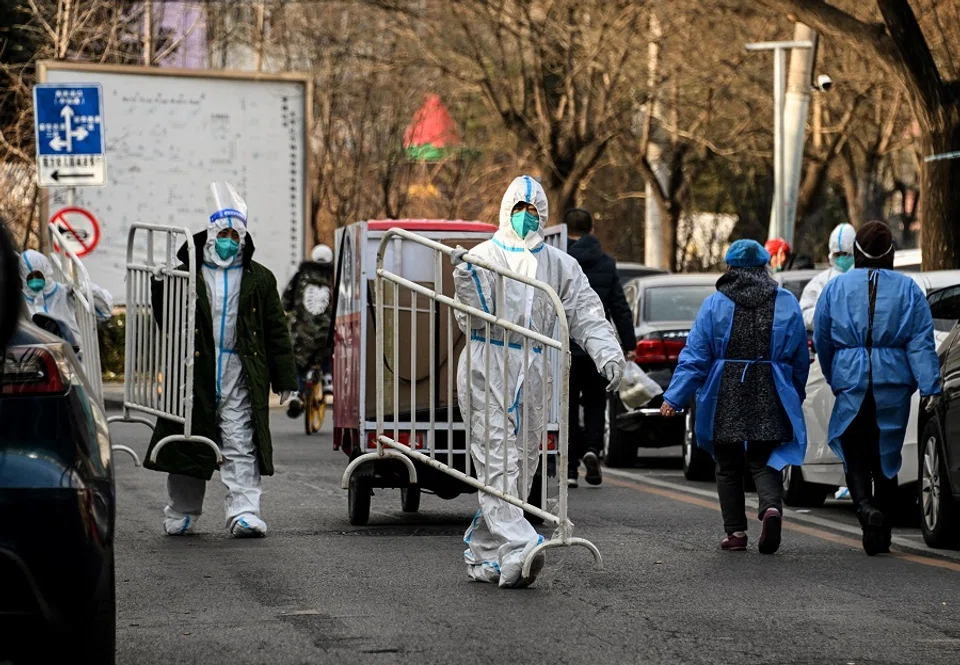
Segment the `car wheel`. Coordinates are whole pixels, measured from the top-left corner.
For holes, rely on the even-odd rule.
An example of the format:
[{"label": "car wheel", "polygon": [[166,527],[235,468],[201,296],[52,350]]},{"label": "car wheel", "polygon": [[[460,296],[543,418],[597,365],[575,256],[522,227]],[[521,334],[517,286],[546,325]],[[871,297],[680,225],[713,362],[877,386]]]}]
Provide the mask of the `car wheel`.
[{"label": "car wheel", "polygon": [[421,492],[419,486],[415,485],[410,485],[401,489],[401,504],[403,512],[411,513],[415,513],[419,511],[421,498]]},{"label": "car wheel", "polygon": [[696,417],[695,406],[687,411],[685,433],[682,445],[683,465],[683,472],[686,479],[693,481],[710,481],[714,479],[715,467],[713,460],[709,454],[698,447],[695,430],[695,423]]},{"label": "car wheel", "polygon": [[362,526],[367,524],[369,520],[372,492],[366,479],[355,473],[351,477],[349,482],[348,497],[348,512],[349,520],[352,525]]},{"label": "car wheel", "polygon": [[608,406],[609,428],[607,437],[605,463],[609,467],[616,468],[633,467],[636,463],[638,445],[629,441],[627,436],[616,426],[616,417],[625,411],[618,396],[612,396],[607,399]]},{"label": "car wheel", "polygon": [[789,465],[783,469],[783,500],[785,504],[792,507],[809,508],[819,507],[823,505],[829,492],[829,487],[808,482],[804,479],[801,467]]},{"label": "car wheel", "polygon": [[921,506],[922,511],[921,530],[925,542],[929,547],[956,549],[960,541],[957,506],[953,497],[948,477],[948,470],[942,455],[942,439],[939,426],[935,420],[931,420],[925,427],[921,439],[920,466]]}]

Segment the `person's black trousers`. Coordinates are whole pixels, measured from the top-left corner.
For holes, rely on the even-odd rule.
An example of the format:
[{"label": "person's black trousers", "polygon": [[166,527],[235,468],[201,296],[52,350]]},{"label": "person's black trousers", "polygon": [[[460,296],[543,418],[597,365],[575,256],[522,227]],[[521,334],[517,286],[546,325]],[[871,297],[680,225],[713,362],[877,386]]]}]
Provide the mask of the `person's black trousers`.
[{"label": "person's black trousers", "polygon": [[782,443],[776,442],[748,442],[745,447],[743,443],[715,443],[714,450],[716,466],[716,479],[725,531],[728,535],[738,531],[747,531],[744,483],[746,471],[750,473],[754,479],[759,500],[759,519],[770,507],[782,511],[782,473],[767,465],[770,455]]},{"label": "person's black trousers", "polygon": [[880,431],[877,421],[876,404],[871,385],[867,391],[860,409],[853,421],[841,437],[841,444],[846,464],[846,479],[848,487],[862,525],[868,512],[873,508],[883,513],[885,526],[889,528],[896,507],[898,484],[897,477],[887,479],[882,470],[880,452]]},{"label": "person's black trousers", "polygon": [[[571,363],[570,375],[569,420],[569,452],[568,465],[571,472],[576,471],[583,456],[589,450],[599,453],[603,447],[603,440],[607,399],[606,387],[608,382],[597,370],[590,356],[573,355]],[[580,424],[579,408],[582,404],[584,415],[582,428]]]}]

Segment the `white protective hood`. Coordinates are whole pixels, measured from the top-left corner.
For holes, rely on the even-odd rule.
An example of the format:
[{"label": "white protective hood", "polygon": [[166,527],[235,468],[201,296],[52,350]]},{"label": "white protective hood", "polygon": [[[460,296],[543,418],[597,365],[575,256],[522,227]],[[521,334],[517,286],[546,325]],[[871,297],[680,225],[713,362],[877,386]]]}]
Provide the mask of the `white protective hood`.
[{"label": "white protective hood", "polygon": [[[247,206],[245,202],[232,185],[226,182],[221,181],[210,184],[209,210],[211,211],[204,250],[204,262],[223,268],[242,261],[243,253],[247,231]],[[238,232],[240,248],[237,256],[227,259],[221,259],[215,249],[216,237],[224,228],[232,228]]]},{"label": "white protective hood", "polygon": [[[543,239],[539,231],[543,230],[548,222],[549,208],[547,197],[541,185],[528,174],[514,179],[507,189],[501,201],[499,217],[499,229],[494,236],[494,243],[506,250],[508,266],[512,270],[534,277],[536,273],[536,262],[531,253],[543,244]],[[531,203],[537,208],[539,215],[539,228],[537,233],[528,234],[526,238],[521,239],[511,226],[511,210],[521,201]]]},{"label": "white protective hood", "polygon": [[836,268],[835,259],[833,255],[840,252],[853,254],[856,234],[856,230],[850,223],[843,223],[834,228],[830,236],[828,244],[830,266]]}]

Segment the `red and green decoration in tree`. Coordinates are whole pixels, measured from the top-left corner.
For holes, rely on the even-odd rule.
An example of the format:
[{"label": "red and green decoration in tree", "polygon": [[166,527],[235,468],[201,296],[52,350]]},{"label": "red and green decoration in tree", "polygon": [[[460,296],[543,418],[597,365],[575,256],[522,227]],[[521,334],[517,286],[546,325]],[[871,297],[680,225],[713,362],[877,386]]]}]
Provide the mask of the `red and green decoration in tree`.
[{"label": "red and green decoration in tree", "polygon": [[426,94],[424,102],[414,115],[412,122],[405,131],[403,143],[404,151],[409,159],[422,162],[437,162],[456,154],[462,147],[462,140],[450,113],[442,102],[438,94]]}]

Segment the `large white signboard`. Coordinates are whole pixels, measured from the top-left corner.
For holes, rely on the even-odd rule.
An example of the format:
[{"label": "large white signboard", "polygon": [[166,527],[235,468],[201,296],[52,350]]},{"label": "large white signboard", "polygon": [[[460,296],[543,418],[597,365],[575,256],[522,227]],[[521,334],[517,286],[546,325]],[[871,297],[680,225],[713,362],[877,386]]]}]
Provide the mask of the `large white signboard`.
[{"label": "large white signboard", "polygon": [[111,178],[104,188],[74,188],[72,198],[65,187],[49,189],[47,205],[50,212],[69,204],[89,210],[101,223],[98,247],[83,259],[92,279],[112,293],[119,304],[125,300],[124,278],[127,236],[131,223],[140,222],[180,225],[195,231],[205,230],[210,213],[208,195],[210,182],[221,180],[231,182],[248,204],[248,229],[255,246],[254,259],[272,269],[282,290],[304,256],[304,239],[308,210],[308,162],[305,140],[309,118],[310,90],[307,78],[298,75],[264,76],[248,74],[49,62],[41,64],[40,76],[47,82],[99,84],[102,88],[104,113],[110,124],[105,138]]}]

